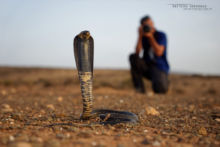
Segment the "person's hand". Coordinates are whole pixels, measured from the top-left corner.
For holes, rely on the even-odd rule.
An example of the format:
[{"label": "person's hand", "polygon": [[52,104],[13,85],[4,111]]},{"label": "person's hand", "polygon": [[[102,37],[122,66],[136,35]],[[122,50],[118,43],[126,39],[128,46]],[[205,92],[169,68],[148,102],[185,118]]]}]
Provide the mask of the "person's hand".
[{"label": "person's hand", "polygon": [[151,32],[147,32],[143,33],[143,37],[144,36],[150,39],[153,37],[153,30],[149,31]]},{"label": "person's hand", "polygon": [[138,27],[139,36],[142,36],[143,34],[143,26],[141,24],[139,28]]}]

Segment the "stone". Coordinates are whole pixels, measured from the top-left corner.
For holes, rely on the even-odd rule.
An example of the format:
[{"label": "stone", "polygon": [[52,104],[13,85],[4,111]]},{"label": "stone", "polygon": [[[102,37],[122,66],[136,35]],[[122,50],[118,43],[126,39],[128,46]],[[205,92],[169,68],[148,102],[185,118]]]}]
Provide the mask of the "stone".
[{"label": "stone", "polygon": [[154,93],[153,92],[149,92],[148,91],[147,96],[150,97],[154,96]]},{"label": "stone", "polygon": [[154,141],[152,145],[155,146],[160,146],[160,142],[156,141]]},{"label": "stone", "polygon": [[214,119],[218,122],[220,122],[220,118],[218,118]]},{"label": "stone", "polygon": [[6,104],[2,104],[2,110],[1,108],[2,112],[8,113],[6,112],[12,112],[14,110],[9,106],[11,105]]},{"label": "stone", "polygon": [[57,98],[58,103],[59,102],[62,102],[63,100],[63,96],[62,98],[61,96]]},{"label": "stone", "polygon": [[91,144],[92,146],[96,146],[97,144],[94,140]]},{"label": "stone", "polygon": [[3,90],[2,89],[1,93],[3,96],[7,95],[7,91]]},{"label": "stone", "polygon": [[53,104],[48,104],[46,107],[52,110],[55,110],[55,108]]},{"label": "stone", "polygon": [[203,127],[201,127],[199,131],[199,134],[202,135],[206,136],[207,134],[207,132],[205,128]]},{"label": "stone", "polygon": [[9,137],[9,141],[13,142],[15,140],[14,136],[10,135]]},{"label": "stone", "polygon": [[161,114],[154,108],[149,106],[147,106],[146,105],[145,110],[148,116],[149,115],[153,115],[157,116]]}]

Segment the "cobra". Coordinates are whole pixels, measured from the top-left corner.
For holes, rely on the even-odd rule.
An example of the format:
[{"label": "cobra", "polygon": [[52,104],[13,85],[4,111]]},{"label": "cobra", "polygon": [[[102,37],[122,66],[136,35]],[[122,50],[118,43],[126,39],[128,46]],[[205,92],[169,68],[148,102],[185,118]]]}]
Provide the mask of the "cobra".
[{"label": "cobra", "polygon": [[104,109],[99,109],[93,110],[93,96],[92,92],[93,84],[93,71],[94,51],[94,44],[93,37],[91,36],[89,31],[83,31],[77,35],[74,39],[74,44],[73,42],[76,67],[77,67],[81,90],[83,106],[83,111],[80,119],[87,120],[92,118],[99,117],[101,121],[102,120],[104,120],[99,123],[107,124],[128,123],[137,123],[138,121],[138,117],[133,113],[125,111],[120,111]]}]

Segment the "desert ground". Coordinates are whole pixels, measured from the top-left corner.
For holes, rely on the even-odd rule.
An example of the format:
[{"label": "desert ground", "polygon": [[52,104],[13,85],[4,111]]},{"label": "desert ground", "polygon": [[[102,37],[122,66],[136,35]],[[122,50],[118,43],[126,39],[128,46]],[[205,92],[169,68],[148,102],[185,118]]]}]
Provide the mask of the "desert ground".
[{"label": "desert ground", "polygon": [[105,70],[95,69],[93,90],[94,100],[94,109],[99,108],[130,111],[138,115],[140,121],[136,124],[127,124],[107,125],[93,124],[89,121],[83,121],[79,119],[82,111],[82,101],[77,71],[73,69],[57,69],[35,68],[18,68],[0,67],[0,146],[19,147],[67,147],[76,146],[106,147],[110,146],[121,147],[146,146],[169,146],[173,147],[210,146],[220,146],[220,77],[216,76],[187,75],[179,74],[171,74],[169,78],[170,80],[170,88],[168,93],[164,95],[153,93],[150,82],[145,80],[147,92],[146,94],[135,93],[132,84],[129,70]]}]

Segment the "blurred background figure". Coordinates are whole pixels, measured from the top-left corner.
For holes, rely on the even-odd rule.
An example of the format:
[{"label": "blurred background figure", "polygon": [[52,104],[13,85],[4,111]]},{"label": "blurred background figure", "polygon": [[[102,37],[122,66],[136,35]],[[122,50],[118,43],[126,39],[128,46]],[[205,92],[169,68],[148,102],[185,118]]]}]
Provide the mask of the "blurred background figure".
[{"label": "blurred background figure", "polygon": [[[167,41],[166,34],[156,29],[152,20],[149,16],[145,16],[141,19],[140,24],[140,26],[138,30],[139,36],[138,34],[138,39],[136,47],[136,52],[130,55],[129,57],[131,69],[131,73],[134,86],[137,92],[144,93],[145,93],[145,89],[143,81],[143,77],[147,78],[148,79],[152,82],[152,87],[154,92],[157,93],[166,93],[168,90],[168,86],[169,84],[168,79],[169,65],[167,59]],[[143,49],[143,57],[139,57],[139,55],[142,49]]]}]

